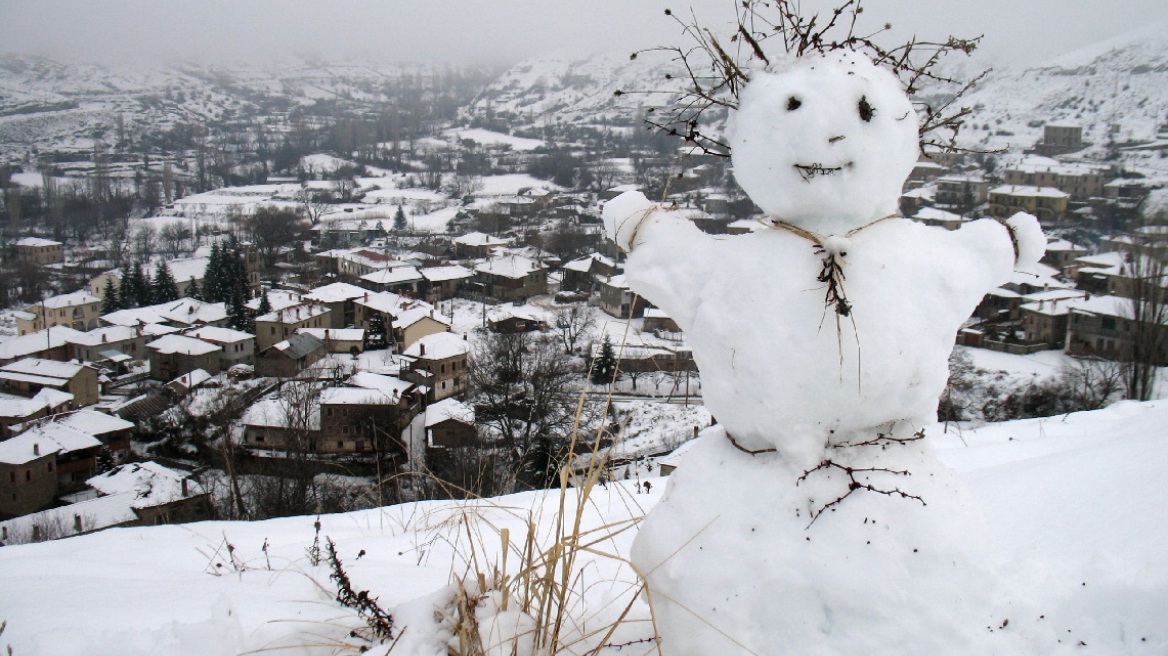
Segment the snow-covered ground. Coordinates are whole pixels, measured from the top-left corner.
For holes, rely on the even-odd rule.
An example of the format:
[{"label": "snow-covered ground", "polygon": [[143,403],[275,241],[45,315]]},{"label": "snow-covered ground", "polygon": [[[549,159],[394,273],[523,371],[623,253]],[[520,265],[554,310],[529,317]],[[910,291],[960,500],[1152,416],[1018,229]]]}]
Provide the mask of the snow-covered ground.
[{"label": "snow-covered ground", "polygon": [[[1168,488],[1161,470],[1168,457],[1168,402],[1121,403],[1105,410],[1052,419],[1011,422],[966,432],[961,440],[930,429],[944,461],[957,470],[988,518],[1000,566],[1034,611],[1010,618],[1007,630],[1034,633],[1047,641],[1041,653],[1158,654],[1168,653],[1168,523],[1164,519]],[[0,575],[11,594],[0,595],[0,619],[9,623],[0,641],[21,656],[92,654],[235,654],[265,650],[291,654],[355,653],[362,642],[347,635],[362,622],[332,599],[335,591],[326,564],[312,565],[307,551],[315,538],[312,516],[252,523],[224,522],[114,530],[55,542],[0,548]],[[401,640],[393,655],[443,654],[450,627],[432,607],[447,596],[446,585],[472,570],[467,561],[503,566],[497,554],[503,527],[518,547],[530,517],[546,538],[559,502],[558,491],[528,493],[471,503],[428,502],[322,517],[320,536],[332,540],[356,589],[368,589],[385,608],[395,608]],[[572,631],[598,630],[631,600],[635,575],[617,559],[626,557],[634,532],[623,532],[603,541],[603,556],[582,553],[579,565],[587,593],[570,612]],[[595,488],[582,524],[585,530],[643,515],[665,491],[666,480],[652,479],[652,492],[634,491],[632,480]],[[652,636],[646,605],[635,600],[629,620],[606,644],[616,645]],[[641,643],[599,650],[600,654],[652,654],[653,645]],[[566,653],[583,653],[603,632]],[[507,573],[516,572],[514,553]],[[384,646],[369,653],[388,654]]]}]

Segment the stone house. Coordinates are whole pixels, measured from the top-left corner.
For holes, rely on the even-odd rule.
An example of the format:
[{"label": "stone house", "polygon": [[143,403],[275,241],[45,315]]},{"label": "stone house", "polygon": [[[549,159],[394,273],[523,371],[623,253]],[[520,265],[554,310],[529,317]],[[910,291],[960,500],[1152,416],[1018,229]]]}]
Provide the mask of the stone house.
[{"label": "stone house", "polygon": [[96,457],[102,446],[98,439],[82,432],[51,425],[36,427],[16,436],[0,442],[0,516],[11,517],[35,512],[51,505],[60,492],[77,488],[86,478],[92,475],[96,466]]},{"label": "stone house", "polygon": [[[1095,296],[1079,302],[1070,312],[1066,353],[1073,355],[1102,357],[1107,359],[1122,360],[1131,353],[1134,337],[1137,333],[1135,320],[1131,318],[1131,300],[1114,296]],[[1155,358],[1155,365],[1160,366],[1168,365],[1168,346],[1162,346],[1161,351]],[[1154,329],[1162,331],[1168,330],[1168,325],[1160,324]],[[1168,339],[1161,339],[1161,345],[1168,345]]]},{"label": "stone house", "polygon": [[407,371],[403,371],[403,377],[409,381],[430,388],[426,399],[430,402],[435,402],[453,396],[464,394],[468,388],[467,363],[470,345],[464,336],[444,332],[425,336],[403,351],[402,355],[411,360]]},{"label": "stone house", "polygon": [[954,209],[968,211],[988,201],[989,182],[979,177],[967,176],[943,176],[936,179],[936,188],[934,199],[936,206],[945,209]]},{"label": "stone house", "polygon": [[451,241],[455,251],[455,257],[461,259],[488,258],[494,249],[506,246],[511,242],[480,232],[473,232],[456,238]]},{"label": "stone house", "polygon": [[216,326],[204,326],[188,332],[185,335],[220,347],[219,361],[219,371],[226,371],[236,364],[253,364],[255,355],[255,336],[247,332]]},{"label": "stone house", "polygon": [[14,245],[17,261],[23,264],[42,266],[64,262],[64,244],[56,241],[34,237],[28,237],[18,240]]},{"label": "stone house", "polygon": [[297,331],[298,334],[310,334],[324,343],[328,353],[345,353],[356,354],[365,351],[366,335],[366,330],[361,328],[332,329],[328,328],[304,328]]},{"label": "stone house", "polygon": [[91,330],[97,327],[101,311],[102,299],[83,290],[77,292],[50,297],[39,303],[26,307],[25,312],[32,317],[22,316],[17,317],[18,334],[22,335],[56,326],[65,326],[81,331]]},{"label": "stone house", "polygon": [[642,317],[646,308],[650,306],[648,301],[631,290],[623,274],[610,277],[600,282],[600,308],[605,312],[617,318],[638,318]]},{"label": "stone house", "polygon": [[547,293],[547,271],[543,265],[522,256],[509,255],[491,259],[475,266],[475,283],[485,296],[505,301],[525,300],[530,297]]},{"label": "stone house", "polygon": [[332,313],[328,306],[314,303],[305,303],[278,310],[256,317],[256,350],[262,353],[278,342],[284,341],[302,328],[320,328],[333,327]]},{"label": "stone house", "polygon": [[69,405],[74,409],[94,404],[98,401],[98,379],[96,370],[89,366],[34,358],[26,358],[0,367],[0,390],[26,398],[32,398],[43,389],[50,389],[71,394],[74,401]]},{"label": "stone house", "polygon": [[292,378],[322,359],[328,353],[323,341],[309,334],[297,333],[261,351],[256,359],[256,376]]},{"label": "stone house", "polygon": [[1066,215],[1070,195],[1053,187],[1045,187],[1002,185],[991,190],[989,198],[991,216],[1002,219],[1008,218],[1019,212],[1026,212],[1036,216],[1042,223],[1057,223]]},{"label": "stone house", "polygon": [[425,281],[420,271],[414,266],[405,265],[388,269],[384,269],[370,273],[360,277],[360,282],[370,289],[381,292],[382,291],[417,296]]},{"label": "stone house", "polygon": [[213,375],[221,372],[221,362],[223,358],[223,348],[217,344],[184,335],[170,334],[146,344],[151,368],[151,377],[156,380],[167,382],[187,373],[201,369]]},{"label": "stone house", "polygon": [[422,295],[428,302],[435,303],[453,298],[458,295],[464,285],[474,277],[474,271],[458,265],[444,265],[420,268],[419,272],[423,278]]},{"label": "stone house", "polygon": [[1080,290],[1052,290],[1023,297],[1023,302],[1019,309],[1022,325],[1026,336],[1025,341],[1031,344],[1041,343],[1052,349],[1061,349],[1066,347],[1069,313],[1087,295]]},{"label": "stone house", "polygon": [[314,303],[329,308],[329,321],[327,325],[321,326],[301,326],[308,328],[343,328],[354,325],[354,301],[368,294],[368,289],[347,283],[341,282],[336,282],[315,289],[303,295],[303,301]]}]

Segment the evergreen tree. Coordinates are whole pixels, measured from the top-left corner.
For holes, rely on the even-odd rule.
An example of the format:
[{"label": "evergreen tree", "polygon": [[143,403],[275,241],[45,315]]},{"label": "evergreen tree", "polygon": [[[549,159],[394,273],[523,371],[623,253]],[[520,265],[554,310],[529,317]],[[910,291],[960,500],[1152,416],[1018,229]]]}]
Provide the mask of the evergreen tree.
[{"label": "evergreen tree", "polygon": [[245,332],[254,333],[254,318],[250,310],[246,306],[243,296],[237,288],[226,303],[228,322],[229,327]]},{"label": "evergreen tree", "polygon": [[209,259],[204,276],[203,300],[214,303],[223,301],[222,284],[222,254],[218,242],[212,242]]},{"label": "evergreen tree", "polygon": [[399,204],[393,219],[393,227],[395,231],[404,231],[407,227],[407,219],[402,205]]},{"label": "evergreen tree", "polygon": [[200,289],[194,276],[190,278],[186,292],[186,296],[195,300],[203,301],[204,299],[202,290]]},{"label": "evergreen tree", "polygon": [[169,268],[165,261],[159,261],[156,267],[155,274],[150,286],[153,303],[162,303],[177,300],[179,296],[177,285]]},{"label": "evergreen tree", "polygon": [[143,271],[142,263],[135,263],[130,273],[130,279],[131,293],[134,300],[134,307],[140,307],[153,304],[153,302],[151,286]]},{"label": "evergreen tree", "polygon": [[607,385],[611,383],[616,372],[618,364],[613,346],[611,340],[607,334],[605,334],[603,340],[600,353],[594,361],[592,367],[591,378],[591,382],[596,385]]},{"label": "evergreen tree", "polygon": [[269,300],[267,292],[261,292],[260,296],[260,300],[257,312],[257,316],[265,315],[273,311]]},{"label": "evergreen tree", "polygon": [[127,262],[121,272],[118,294],[120,309],[125,309],[137,307],[135,297],[134,299],[132,268]]},{"label": "evergreen tree", "polygon": [[366,344],[368,349],[382,349],[387,348],[389,343],[388,334],[388,327],[383,315],[379,312],[374,312],[369,320],[368,325]]},{"label": "evergreen tree", "polygon": [[101,310],[102,314],[107,314],[122,309],[120,303],[118,292],[114,285],[112,277],[107,277],[103,292],[102,308]]}]

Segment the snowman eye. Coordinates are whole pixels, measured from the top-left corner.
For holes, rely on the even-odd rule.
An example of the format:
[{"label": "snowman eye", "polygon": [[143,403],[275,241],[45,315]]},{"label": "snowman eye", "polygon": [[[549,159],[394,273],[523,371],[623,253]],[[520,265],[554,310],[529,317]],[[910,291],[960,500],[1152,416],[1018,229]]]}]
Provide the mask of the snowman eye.
[{"label": "snowman eye", "polygon": [[865,122],[870,122],[876,112],[875,108],[867,101],[866,96],[862,96],[858,103],[858,110],[860,118]]},{"label": "snowman eye", "polygon": [[793,111],[798,109],[802,104],[801,100],[793,96],[788,99],[786,107],[787,111]]}]

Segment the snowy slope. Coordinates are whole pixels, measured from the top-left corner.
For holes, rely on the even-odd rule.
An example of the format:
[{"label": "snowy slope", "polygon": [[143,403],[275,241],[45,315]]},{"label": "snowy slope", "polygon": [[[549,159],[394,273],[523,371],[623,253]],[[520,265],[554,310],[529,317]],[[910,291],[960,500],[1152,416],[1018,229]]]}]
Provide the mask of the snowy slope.
[{"label": "snowy slope", "polygon": [[[1021,70],[996,69],[965,103],[978,105],[977,112],[968,121],[963,136],[968,141],[994,147],[1028,148],[1041,137],[1043,122],[1068,122],[1082,125],[1085,140],[1103,146],[1112,138],[1117,142],[1153,139],[1160,125],[1168,121],[1165,110],[1168,105],[1168,24],[1148,25],[1120,37],[1078,48],[1040,65]],[[1115,135],[1108,133],[1112,125],[1121,126]]]},{"label": "snowy slope", "polygon": [[[1097,412],[999,424],[960,435],[929,429],[944,460],[958,472],[988,516],[1002,568],[1014,578],[1034,615],[1010,617],[1009,629],[1045,636],[1049,653],[1154,655],[1168,652],[1168,525],[1168,485],[1161,472],[1168,459],[1168,402],[1122,403]],[[89,654],[234,654],[264,649],[291,654],[353,653],[362,642],[346,636],[361,622],[332,600],[334,589],[324,565],[311,565],[306,550],[315,539],[311,516],[252,523],[210,522],[190,525],[116,530],[49,543],[0,548],[0,574],[7,592],[0,596],[0,619],[9,622],[0,642],[22,656]],[[472,556],[495,565],[501,528],[510,528],[513,542],[520,543],[530,517],[548,536],[559,497],[552,492],[523,494],[472,504],[433,502],[323,517],[321,535],[332,537],[356,588],[369,589],[387,608],[410,601],[396,613],[407,629],[394,655],[442,654],[448,627],[434,617],[433,602],[444,599],[452,575],[462,577]],[[633,572],[613,558],[589,555],[581,569],[587,592],[572,612],[575,629],[586,634],[608,622],[630,599]],[[667,485],[655,480],[652,494],[635,494],[629,481],[596,489],[584,517],[584,529],[614,524],[647,511]],[[608,641],[610,645],[650,637],[646,607],[636,601],[631,622]],[[634,535],[628,531],[603,541],[599,551],[623,558]],[[603,650],[602,654],[650,654],[653,646],[641,643]],[[600,637],[578,643],[569,653],[582,653]],[[235,567],[226,544],[234,546]]]}]

